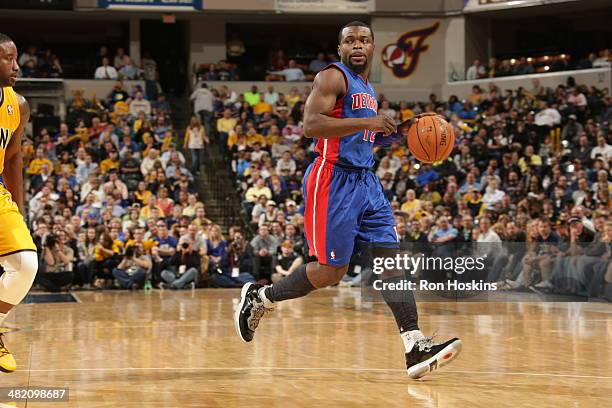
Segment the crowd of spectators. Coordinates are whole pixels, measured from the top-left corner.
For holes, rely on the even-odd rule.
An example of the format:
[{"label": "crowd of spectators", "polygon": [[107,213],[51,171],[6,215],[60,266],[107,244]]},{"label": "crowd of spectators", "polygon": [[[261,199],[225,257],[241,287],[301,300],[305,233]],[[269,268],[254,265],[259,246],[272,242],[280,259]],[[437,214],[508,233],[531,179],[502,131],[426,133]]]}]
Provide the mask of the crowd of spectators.
[{"label": "crowd of spectators", "polygon": [[30,78],[62,78],[64,71],[60,59],[51,49],[45,48],[40,50],[34,46],[30,46],[18,57],[18,62],[21,70],[20,75],[21,77]]},{"label": "crowd of spectators", "polygon": [[[147,102],[137,88],[128,95],[119,82],[108,99],[97,104],[105,108],[88,121],[81,119],[63,125],[55,136],[43,130],[34,141],[24,141],[24,151],[28,159],[30,220],[47,269],[42,269],[41,282],[54,272],[56,290],[71,278],[74,285],[111,284],[113,278],[123,287],[136,287],[149,279],[163,287],[183,287],[207,281],[215,286],[234,287],[248,281],[275,281],[292,272],[300,263],[310,261],[304,235],[302,177],[315,156],[313,140],[302,137],[303,107],[311,88],[294,88],[286,95],[275,91],[273,82],[263,91],[254,86],[242,95],[224,86],[199,85],[192,97],[196,114],[183,137],[184,148],[197,149],[214,142],[229,155],[248,228],[230,227],[226,237],[206,216],[204,207],[194,192],[193,178],[200,166],[188,168],[181,153],[177,151],[167,101]],[[402,242],[454,243],[459,242],[524,242],[524,252],[498,251],[496,259],[500,266],[488,279],[506,288],[602,295],[606,282],[612,281],[610,258],[611,161],[610,128],[612,113],[610,96],[598,89],[575,84],[570,77],[567,83],[546,89],[535,78],[529,88],[502,91],[492,83],[485,89],[475,86],[465,101],[453,96],[442,102],[433,93],[427,102],[390,101],[380,94],[379,110],[401,122],[423,112],[433,111],[447,118],[457,135],[455,150],[448,160],[430,165],[418,164],[401,141],[375,150],[376,172],[395,213],[398,233]],[[66,259],[72,259],[73,271],[65,271]],[[345,279],[349,284],[362,278],[351,274]],[[201,151],[189,161],[202,160]],[[53,233],[50,245],[45,237]],[[191,137],[200,140],[192,146]],[[60,272],[72,272],[63,278]]]},{"label": "crowd of spectators", "polygon": [[79,93],[70,104],[69,120],[61,123],[57,131],[44,127],[32,137],[23,139],[23,152],[26,169],[27,208],[29,224],[39,252],[39,271],[36,284],[49,291],[58,291],[73,288],[140,288],[149,283],[165,288],[178,289],[198,285],[208,280],[209,261],[212,266],[221,261],[216,251],[219,246],[226,246],[219,228],[206,217],[205,207],[194,186],[194,178],[201,169],[199,165],[187,167],[185,156],[177,147],[177,141],[184,140],[189,144],[199,137],[205,144],[205,134],[197,117],[192,121],[185,137],[178,136],[173,126],[171,107],[162,94],[154,101],[148,101],[138,86],[128,92],[119,81],[109,96],[103,100],[88,101]]},{"label": "crowd of spectators", "polygon": [[599,68],[608,67],[612,66],[612,56],[609,49],[605,49],[595,53],[590,53],[585,58],[577,59],[572,59],[572,55],[566,54],[551,55],[536,57],[522,57],[499,60],[491,57],[486,65],[477,59],[473,61],[472,65],[466,70],[466,80],[474,80],[478,79],[519,75],[524,75],[536,73],[551,72],[580,69]]},{"label": "crowd of spectators", "polygon": [[[92,78],[99,80],[144,80],[153,82],[157,81],[159,77],[157,63],[147,51],[141,59],[139,65],[126,53],[124,48],[118,47],[112,55],[108,46],[101,46],[95,56],[90,62],[96,67]],[[20,76],[26,78],[64,78],[64,69],[58,55],[49,48],[39,49],[35,46],[30,46],[17,58],[21,70]],[[81,63],[87,65],[87,59]]]},{"label": "crowd of spectators", "polygon": [[144,80],[150,82],[156,82],[159,78],[157,63],[151,56],[149,52],[145,52],[140,62],[140,66],[126,53],[124,48],[117,48],[114,55],[111,54],[107,46],[102,46],[98,52],[97,57],[97,65],[93,77],[97,80]]},{"label": "crowd of spectators", "polygon": [[[535,78],[530,89],[500,90],[492,82],[486,91],[477,86],[465,101],[451,95],[448,101],[440,101],[433,93],[427,102],[393,102],[380,95],[379,110],[401,122],[423,112],[434,111],[448,119],[457,136],[455,149],[449,160],[424,166],[411,157],[403,142],[376,150],[376,172],[396,215],[398,232],[403,242],[490,242],[501,241],[524,242],[528,250],[521,254],[506,253],[501,274],[488,277],[503,287],[601,294],[605,282],[611,282],[610,261],[610,167],[612,156],[610,141],[611,98],[597,88],[578,85],[570,79],[567,84],[545,89]],[[302,137],[301,122],[305,100],[310,90],[293,88],[290,95],[279,94],[270,83],[265,92],[254,86],[251,91],[239,95],[224,87],[210,89],[213,123],[217,133],[213,142],[223,145],[230,153],[246,219],[255,235],[251,243],[253,275],[256,279],[272,279],[277,267],[274,260],[282,253],[282,243],[303,261],[309,260],[303,236],[303,215],[302,179],[307,166],[315,157],[313,140]],[[546,225],[560,241],[558,253],[545,270],[537,257]],[[597,262],[588,263],[589,273],[566,272],[569,254],[579,254]]]},{"label": "crowd of spectators", "polygon": [[[338,60],[337,54],[320,52],[310,61],[298,57],[288,58],[283,50],[279,50],[271,54],[264,74],[256,79],[270,81],[311,81],[317,73],[327,65]],[[222,60],[217,63],[204,64],[200,64],[196,71],[196,77],[198,81],[229,81],[240,80],[240,68],[239,64],[231,63],[226,60]]]}]

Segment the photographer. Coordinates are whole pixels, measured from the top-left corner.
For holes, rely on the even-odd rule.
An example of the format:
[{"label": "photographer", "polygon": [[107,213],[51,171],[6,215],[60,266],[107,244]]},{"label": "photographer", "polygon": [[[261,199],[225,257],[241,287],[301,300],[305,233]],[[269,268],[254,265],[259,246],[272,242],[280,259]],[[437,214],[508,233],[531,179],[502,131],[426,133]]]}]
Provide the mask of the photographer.
[{"label": "photographer", "polygon": [[211,279],[216,286],[226,288],[231,288],[240,287],[249,282],[256,282],[253,276],[250,272],[252,269],[252,255],[247,249],[247,244],[241,231],[239,231],[234,233],[234,238],[230,243],[228,247],[228,268],[222,269],[218,269],[223,273],[220,273],[216,270],[211,271]]},{"label": "photographer", "polygon": [[196,282],[198,275],[198,269],[200,266],[200,255],[194,250],[192,239],[185,234],[180,240],[175,254],[170,259],[165,266],[161,273],[162,282],[160,284],[160,288],[163,289],[168,287],[172,289],[181,289],[190,283],[191,289],[195,288]]},{"label": "photographer", "polygon": [[71,284],[73,279],[72,263],[74,259],[74,251],[66,244],[67,240],[67,236],[64,231],[60,231],[55,235],[47,235],[43,245],[43,259],[45,267],[43,272],[37,273],[37,282],[47,290],[51,292],[60,292],[62,288]]},{"label": "photographer", "polygon": [[118,281],[121,287],[127,289],[136,290],[144,284],[147,274],[152,265],[151,260],[148,255],[144,254],[144,250],[141,244],[138,243],[134,245],[126,248],[123,259],[115,269],[113,269],[113,275]]}]

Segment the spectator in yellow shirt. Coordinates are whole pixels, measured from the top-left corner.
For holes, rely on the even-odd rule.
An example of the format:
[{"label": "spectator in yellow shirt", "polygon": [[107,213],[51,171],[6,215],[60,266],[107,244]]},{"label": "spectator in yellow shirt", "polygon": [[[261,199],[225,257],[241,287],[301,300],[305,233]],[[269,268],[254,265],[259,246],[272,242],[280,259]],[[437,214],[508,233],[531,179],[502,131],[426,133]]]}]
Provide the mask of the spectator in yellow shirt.
[{"label": "spectator in yellow shirt", "polygon": [[137,132],[143,127],[144,123],[148,123],[145,112],[143,111],[139,111],[137,117],[134,122],[133,125],[133,130],[135,133]]},{"label": "spectator in yellow shirt", "polygon": [[539,155],[535,154],[533,146],[529,145],[525,149],[524,156],[519,159],[518,163],[521,173],[525,173],[529,170],[529,166],[542,166],[542,160]]},{"label": "spectator in yellow shirt", "polygon": [[121,119],[126,117],[129,113],[130,112],[128,103],[125,102],[127,101],[119,101],[114,104],[114,108],[112,113],[111,116],[114,123],[119,123]]},{"label": "spectator in yellow shirt", "polygon": [[134,194],[135,198],[143,205],[144,205],[149,202],[149,198],[153,195],[152,192],[147,189],[147,185],[145,181],[139,181],[136,192]]},{"label": "spectator in yellow shirt", "polygon": [[415,116],[415,112],[407,106],[407,102],[403,101],[401,102],[400,103],[400,113],[402,122],[410,119]]},{"label": "spectator in yellow shirt", "polygon": [[259,197],[263,195],[269,200],[273,197],[270,188],[265,184],[265,180],[263,177],[259,177],[256,182],[254,186],[250,187],[246,192],[245,197],[246,201],[251,203],[255,203]]},{"label": "spectator in yellow shirt", "polygon": [[474,85],[472,88],[472,94],[468,97],[468,101],[473,105],[477,105],[481,103],[484,98],[484,96],[481,89],[478,85]]},{"label": "spectator in yellow shirt", "polygon": [[24,136],[23,139],[22,150],[23,162],[26,163],[30,163],[30,161],[34,159],[35,155],[35,151],[32,140]]},{"label": "spectator in yellow shirt", "polygon": [[48,159],[44,155],[44,150],[41,148],[36,148],[36,155],[34,159],[29,163],[27,171],[27,175],[35,175],[40,174],[43,165],[46,164],[48,165],[50,169],[53,169],[53,163]]},{"label": "spectator in yellow shirt", "polygon": [[159,207],[156,203],[156,198],[153,194],[148,199],[147,201],[147,205],[142,208],[139,215],[140,219],[146,219],[150,218],[152,214],[154,209],[157,209],[160,215],[164,214],[163,209]]},{"label": "spectator in yellow shirt", "polygon": [[412,189],[408,189],[405,194],[406,199],[400,208],[401,212],[408,214],[410,219],[413,219],[416,213],[421,210],[422,204],[421,200],[417,199],[415,191]]},{"label": "spectator in yellow shirt", "polygon": [[237,123],[237,119],[232,117],[232,113],[230,109],[225,109],[222,117],[217,120],[217,132],[229,134],[235,127]]},{"label": "spectator in yellow shirt", "polygon": [[119,165],[120,163],[118,159],[118,153],[114,150],[109,152],[109,157],[101,162],[99,167],[103,173],[108,173],[110,169],[114,169],[119,170]]},{"label": "spectator in yellow shirt", "polygon": [[281,143],[281,137],[279,128],[275,125],[271,125],[268,134],[264,137],[265,141],[265,145],[268,147],[271,147],[277,144]]},{"label": "spectator in yellow shirt", "polygon": [[246,138],[243,128],[241,125],[236,125],[233,129],[229,131],[229,136],[227,140],[227,144],[230,149],[235,145],[238,144],[238,140],[241,138]]},{"label": "spectator in yellow shirt", "polygon": [[438,204],[441,200],[442,198],[440,194],[436,191],[431,189],[429,184],[426,184],[423,188],[423,192],[419,198],[422,201],[426,201],[430,202],[434,205]]},{"label": "spectator in yellow shirt", "polygon": [[262,100],[260,100],[253,108],[253,112],[258,115],[262,114],[266,112],[272,112],[272,105],[271,105],[267,103]]},{"label": "spectator in yellow shirt", "polygon": [[301,96],[298,91],[297,87],[292,87],[289,93],[286,97],[286,100],[290,107],[293,107],[301,98]]},{"label": "spectator in yellow shirt", "polygon": [[406,150],[402,145],[397,142],[393,142],[391,145],[392,156],[400,158],[408,156],[407,155]]},{"label": "spectator in yellow shirt", "polygon": [[141,227],[134,228],[133,234],[134,238],[127,241],[125,245],[126,249],[139,243],[142,245],[143,249],[146,254],[150,254],[152,247],[156,246],[156,242],[152,240],[144,240],[145,233],[145,229]]},{"label": "spectator in yellow shirt", "polygon": [[251,146],[255,143],[259,143],[263,146],[265,144],[265,140],[263,136],[257,132],[255,128],[252,128],[247,131],[246,136],[246,141],[249,146]]},{"label": "spectator in yellow shirt", "polygon": [[164,152],[168,151],[174,139],[174,135],[172,130],[167,130],[164,134],[162,141],[161,151]]}]

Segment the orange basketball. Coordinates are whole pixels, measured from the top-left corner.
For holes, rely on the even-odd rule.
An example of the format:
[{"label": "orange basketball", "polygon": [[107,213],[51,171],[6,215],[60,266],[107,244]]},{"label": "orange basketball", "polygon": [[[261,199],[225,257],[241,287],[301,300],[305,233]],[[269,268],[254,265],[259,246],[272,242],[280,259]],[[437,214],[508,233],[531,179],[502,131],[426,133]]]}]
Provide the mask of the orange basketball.
[{"label": "orange basketball", "polygon": [[416,119],[412,126],[408,129],[407,140],[408,146],[412,154],[420,161],[424,163],[431,163],[444,160],[449,157],[453,149],[455,142],[455,136],[452,127],[440,116],[432,113],[423,115]]}]

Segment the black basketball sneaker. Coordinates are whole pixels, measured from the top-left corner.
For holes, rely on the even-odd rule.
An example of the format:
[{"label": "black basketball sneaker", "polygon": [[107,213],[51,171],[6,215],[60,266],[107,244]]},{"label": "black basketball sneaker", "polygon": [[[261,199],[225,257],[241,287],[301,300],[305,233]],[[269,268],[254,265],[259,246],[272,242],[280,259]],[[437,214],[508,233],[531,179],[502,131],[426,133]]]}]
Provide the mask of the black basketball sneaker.
[{"label": "black basketball sneaker", "polygon": [[405,355],[408,374],[411,379],[418,379],[446,365],[456,358],[462,349],[462,343],[460,339],[454,338],[443,343],[434,343],[432,338],[425,338],[417,340],[411,351]]},{"label": "black basketball sneaker", "polygon": [[236,331],[242,341],[247,342],[252,341],[256,329],[261,319],[266,312],[274,310],[265,307],[263,301],[259,296],[258,291],[263,285],[252,283],[246,283],[241,290],[241,297],[234,314],[234,320]]}]

